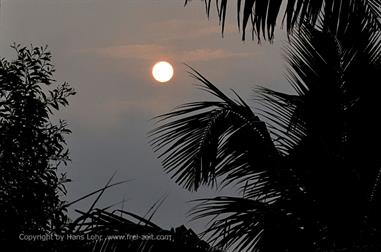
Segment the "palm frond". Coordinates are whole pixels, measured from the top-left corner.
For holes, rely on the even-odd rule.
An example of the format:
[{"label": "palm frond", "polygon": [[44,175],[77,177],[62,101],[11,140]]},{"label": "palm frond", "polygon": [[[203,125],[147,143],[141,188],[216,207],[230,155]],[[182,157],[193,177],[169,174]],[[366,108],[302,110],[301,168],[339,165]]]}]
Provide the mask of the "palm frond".
[{"label": "palm frond", "polygon": [[258,102],[263,108],[258,108],[262,117],[269,121],[269,129],[274,138],[274,142],[278,150],[280,150],[284,156],[288,155],[289,151],[293,149],[305,135],[305,130],[303,124],[296,116],[296,111],[302,101],[297,95],[284,94],[264,87],[260,87],[255,90],[256,96],[258,96]]},{"label": "palm frond", "polygon": [[286,248],[299,249],[291,251],[313,251],[309,249],[307,240],[300,239],[306,237],[304,227],[295,220],[294,213],[290,211],[282,201],[274,202],[266,202],[238,197],[218,197],[212,198],[196,200],[200,203],[193,208],[192,213],[193,219],[207,218],[214,217],[210,220],[208,228],[202,235],[209,235],[209,242],[214,246],[226,248],[234,248],[234,251],[285,251]]},{"label": "palm frond", "polygon": [[219,90],[196,70],[192,69],[191,75],[202,83],[201,87],[219,99],[219,101],[199,102],[188,103],[179,107],[173,112],[157,117],[160,125],[151,132],[151,143],[155,151],[161,151],[160,157],[166,171],[172,174],[178,183],[189,189],[197,190],[200,185],[216,185],[218,176],[222,178],[225,185],[252,176],[256,177],[260,172],[271,170],[270,166],[279,158],[279,154],[272,142],[265,125],[252,111],[242,99],[232,100]]},{"label": "palm frond", "polygon": [[[283,21],[286,25],[288,35],[292,34],[295,27],[299,27],[303,24],[307,24],[314,25],[318,23],[319,17],[323,14],[333,22],[338,24],[340,20],[348,19],[349,15],[360,6],[366,6],[366,17],[369,23],[373,26],[381,27],[380,22],[380,14],[381,4],[379,0],[301,0],[266,0],[262,1],[256,0],[236,0],[237,10],[238,27],[242,29],[242,39],[245,40],[246,36],[246,28],[251,22],[252,28],[252,33],[256,35],[259,40],[262,38],[272,41],[274,36],[274,31],[278,21],[279,16],[283,15]],[[222,35],[224,31],[226,11],[228,7],[228,0],[215,0],[219,19],[222,26]],[[209,17],[212,0],[204,0],[208,17]],[[281,10],[282,3],[285,7],[283,13]],[[191,0],[184,0],[186,5]]]},{"label": "palm frond", "polygon": [[216,197],[218,198],[196,200],[200,203],[192,210],[193,220],[214,216],[210,224],[206,231],[204,231],[203,235],[209,235],[209,241],[214,245],[222,247],[226,249],[236,244],[239,244],[239,248],[235,248],[240,251],[260,251],[253,249],[259,246],[259,243],[263,234],[264,225],[263,224],[264,216],[269,209],[268,204],[244,198],[226,197]]}]

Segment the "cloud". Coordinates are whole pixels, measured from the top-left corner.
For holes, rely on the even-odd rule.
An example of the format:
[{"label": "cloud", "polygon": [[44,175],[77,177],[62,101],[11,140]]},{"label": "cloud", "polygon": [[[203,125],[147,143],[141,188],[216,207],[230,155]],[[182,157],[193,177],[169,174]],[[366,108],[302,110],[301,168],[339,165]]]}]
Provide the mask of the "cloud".
[{"label": "cloud", "polygon": [[[192,40],[195,39],[199,40],[200,37],[213,36],[222,36],[222,29],[221,25],[209,24],[199,20],[187,20],[169,19],[171,20],[166,20],[156,23],[151,24],[146,28],[148,33],[155,33],[159,30],[163,36],[161,36],[160,41]],[[239,33],[237,25],[229,24],[225,24],[224,33],[225,35],[233,33],[237,34]],[[165,27],[165,29],[162,28]]]},{"label": "cloud", "polygon": [[219,48],[204,48],[186,49],[168,48],[159,44],[129,44],[131,45],[112,46],[108,47],[88,49],[82,50],[82,52],[94,54],[100,57],[123,60],[137,60],[154,61],[163,57],[181,62],[193,62],[210,61],[237,58],[243,58],[252,57],[256,53],[248,52],[234,52]]},{"label": "cloud", "polygon": [[153,44],[131,44],[129,45],[113,46],[107,47],[99,48],[85,49],[80,51],[87,53],[94,54],[105,58],[120,59],[128,59],[151,60],[152,58],[156,58],[160,54],[167,54],[170,52],[164,47],[159,45]]},{"label": "cloud", "polygon": [[243,58],[250,57],[254,55],[254,53],[253,53],[231,52],[226,50],[217,48],[218,49],[212,49],[209,48],[205,49],[197,49],[185,51],[183,51],[179,54],[179,58],[181,58],[183,62],[184,61],[191,62],[198,61],[209,61],[225,59],[234,58]]}]

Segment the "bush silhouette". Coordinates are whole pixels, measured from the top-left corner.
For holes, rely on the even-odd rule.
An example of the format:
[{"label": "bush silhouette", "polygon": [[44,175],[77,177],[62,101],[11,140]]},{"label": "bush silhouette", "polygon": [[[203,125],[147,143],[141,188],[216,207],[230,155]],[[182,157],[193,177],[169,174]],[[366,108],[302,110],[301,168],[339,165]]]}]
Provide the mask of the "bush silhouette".
[{"label": "bush silhouette", "polygon": [[1,58],[0,65],[0,199],[0,240],[17,240],[20,234],[41,234],[49,232],[58,231],[66,221],[66,210],[59,196],[66,194],[64,183],[68,181],[65,174],[57,175],[57,169],[69,160],[68,151],[65,147],[64,135],[70,133],[65,121],[54,122],[52,116],[60,107],[68,105],[67,98],[76,93],[66,82],[58,86],[53,78],[54,68],[51,62],[51,54],[46,47],[22,47],[18,45],[12,45],[18,57],[11,62]]}]

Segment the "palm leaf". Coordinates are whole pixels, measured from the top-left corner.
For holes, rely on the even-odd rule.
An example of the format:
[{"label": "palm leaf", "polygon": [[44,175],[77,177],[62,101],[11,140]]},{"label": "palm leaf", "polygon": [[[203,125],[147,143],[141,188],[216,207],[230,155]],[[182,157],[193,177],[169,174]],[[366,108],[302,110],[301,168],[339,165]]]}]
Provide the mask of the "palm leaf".
[{"label": "palm leaf", "polygon": [[292,248],[296,251],[312,251],[305,234],[304,226],[295,219],[295,214],[291,209],[287,209],[287,205],[283,201],[271,202],[263,202],[247,198],[235,197],[217,197],[212,198],[196,200],[200,203],[192,209],[193,220],[203,218],[213,217],[207,229],[202,235],[209,235],[209,241],[213,246],[227,248],[234,248],[234,251],[285,251]]},{"label": "palm leaf", "polygon": [[[246,29],[250,22],[252,26],[252,33],[257,35],[258,40],[262,38],[272,41],[274,36],[274,31],[278,21],[279,16],[283,15],[283,21],[286,25],[288,35],[292,34],[295,27],[299,27],[303,24],[307,24],[314,25],[318,23],[320,15],[324,13],[326,18],[331,19],[329,21],[337,24],[340,20],[347,19],[354,10],[361,6],[366,6],[366,14],[368,22],[373,26],[381,27],[380,18],[381,2],[378,0],[292,0],[237,0],[237,16],[239,29],[242,22],[242,39],[245,40],[246,36]],[[218,16],[222,25],[222,33],[223,35],[225,25],[226,13],[228,0],[215,0],[217,8]],[[204,0],[208,17],[210,14],[212,0]],[[281,7],[283,3],[285,7],[283,12]],[[186,5],[191,0],[184,0]]]},{"label": "palm leaf", "polygon": [[160,151],[160,157],[166,171],[172,174],[178,183],[189,189],[197,190],[200,185],[217,185],[217,178],[221,176],[223,184],[233,183],[236,179],[243,180],[251,176],[257,177],[260,172],[272,169],[267,167],[277,160],[279,154],[271,140],[264,123],[254,114],[246,103],[240,98],[233,100],[225,95],[199,73],[192,68],[191,75],[202,83],[201,87],[219,99],[219,101],[189,103],[179,107],[173,112],[157,117],[160,125],[151,132],[151,142],[155,151]]}]

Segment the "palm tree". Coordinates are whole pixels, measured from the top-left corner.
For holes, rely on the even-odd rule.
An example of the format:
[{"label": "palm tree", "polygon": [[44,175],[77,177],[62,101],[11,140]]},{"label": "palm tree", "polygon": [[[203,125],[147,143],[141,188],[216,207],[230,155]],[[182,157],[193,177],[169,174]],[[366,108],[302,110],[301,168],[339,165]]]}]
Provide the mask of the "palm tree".
[{"label": "palm tree", "polygon": [[[272,41],[274,37],[274,32],[279,16],[283,15],[282,25],[285,22],[287,30],[287,34],[292,34],[294,27],[299,27],[303,24],[308,24],[313,25],[317,24],[322,13],[334,23],[338,23],[340,19],[349,17],[351,12],[360,7],[365,6],[367,11],[367,17],[369,22],[380,27],[381,2],[378,0],[286,0],[236,0],[237,12],[238,29],[242,29],[242,39],[245,40],[246,36],[245,30],[250,22],[252,26],[252,38],[255,34],[260,41],[261,35],[265,39]],[[231,1],[225,0],[215,0],[218,15],[222,28],[222,35],[224,31],[226,12]],[[204,0],[207,14],[209,18],[212,0]],[[186,5],[192,0],[185,0]]]},{"label": "palm tree", "polygon": [[[291,38],[290,45],[286,53],[289,65],[288,78],[296,94],[287,94],[263,88],[257,89],[261,106],[257,114],[236,93],[236,98],[230,98],[194,69],[189,74],[201,82],[201,87],[214,96],[217,100],[188,103],[158,118],[160,124],[152,132],[152,144],[155,151],[159,151],[164,168],[177,183],[190,190],[197,190],[201,186],[222,187],[234,184],[240,187],[241,197],[220,197],[201,199],[193,211],[194,218],[213,217],[206,231],[212,244],[224,248],[232,247],[241,251],[379,251],[381,247],[381,219],[379,215],[381,204],[379,180],[381,176],[381,153],[377,145],[381,142],[380,123],[377,117],[380,112],[381,31],[369,18],[369,4],[359,5],[346,16],[341,14],[335,23],[325,13],[320,24],[314,25],[303,23],[295,37]],[[374,5],[379,1],[368,1]]]}]

